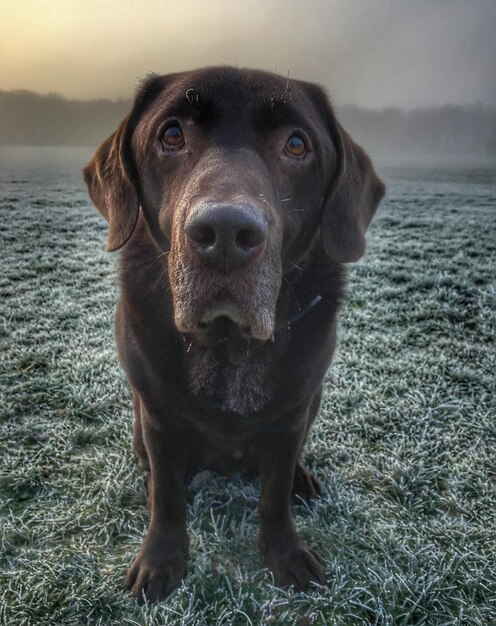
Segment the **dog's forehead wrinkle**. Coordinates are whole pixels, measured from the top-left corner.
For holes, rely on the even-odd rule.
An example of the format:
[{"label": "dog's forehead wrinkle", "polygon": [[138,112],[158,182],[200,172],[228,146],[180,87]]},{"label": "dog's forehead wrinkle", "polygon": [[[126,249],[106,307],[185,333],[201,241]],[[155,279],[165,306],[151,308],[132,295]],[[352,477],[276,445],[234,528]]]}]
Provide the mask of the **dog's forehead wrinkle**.
[{"label": "dog's forehead wrinkle", "polygon": [[[151,73],[137,88],[136,100],[155,99],[158,92],[158,100],[174,102],[176,106],[186,105],[190,108],[209,106],[215,107],[222,114],[226,114],[230,111],[240,112],[270,110],[290,103],[302,89],[297,81],[260,70],[243,70],[233,67],[211,68],[206,67],[193,72],[159,76]],[[298,101],[305,100],[303,93],[303,100],[298,96]]]},{"label": "dog's forehead wrinkle", "polygon": [[230,113],[242,114],[248,112],[260,112],[268,108],[280,107],[293,99],[294,87],[288,79],[268,73],[255,71],[244,73],[234,68],[225,68],[226,72],[211,72],[207,68],[197,73],[185,84],[182,79],[176,86],[175,90],[179,98],[193,108],[209,106],[216,110],[222,118]]}]

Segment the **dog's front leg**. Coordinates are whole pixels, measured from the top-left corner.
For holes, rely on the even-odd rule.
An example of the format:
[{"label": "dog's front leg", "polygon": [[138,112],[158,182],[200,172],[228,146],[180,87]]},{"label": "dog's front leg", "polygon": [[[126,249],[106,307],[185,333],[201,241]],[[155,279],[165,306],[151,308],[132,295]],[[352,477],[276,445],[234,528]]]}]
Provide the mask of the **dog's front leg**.
[{"label": "dog's front leg", "polygon": [[324,575],[323,560],[317,551],[311,548],[299,538],[293,524],[290,511],[291,495],[296,465],[304,431],[286,432],[283,436],[278,429],[273,436],[264,434],[259,443],[259,464],[261,476],[261,493],[259,507],[260,525],[259,545],[263,559],[273,573],[275,584],[282,587],[293,585],[302,590],[308,589],[311,583],[324,584]]},{"label": "dog's front leg", "polygon": [[168,425],[164,426],[149,413],[142,404],[142,417],[143,439],[150,462],[149,500],[151,517],[148,531],[140,550],[128,571],[127,587],[139,602],[143,602],[145,596],[148,601],[156,601],[164,598],[179,586],[185,574],[189,542],[186,529],[186,493],[185,478],[188,454],[188,443],[178,430]]}]

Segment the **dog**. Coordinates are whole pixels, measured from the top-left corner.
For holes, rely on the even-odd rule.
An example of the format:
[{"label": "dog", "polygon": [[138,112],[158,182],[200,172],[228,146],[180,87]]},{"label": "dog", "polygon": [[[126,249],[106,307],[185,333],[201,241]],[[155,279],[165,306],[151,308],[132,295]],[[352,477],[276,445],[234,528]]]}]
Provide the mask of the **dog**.
[{"label": "dog", "polygon": [[120,270],[121,293],[116,316],[116,339],[119,356],[132,388],[134,412],[133,447],[146,478],[150,521],[147,535],[127,574],[127,587],[138,600],[158,601],[178,587],[185,575],[188,550],[186,523],[187,482],[197,471],[205,469],[228,475],[237,472],[257,473],[261,479],[259,548],[276,584],[306,590],[313,584],[324,584],[324,562],[318,551],[299,539],[291,519],[290,507],[292,494],[308,500],[320,494],[319,481],[304,468],[299,457],[319,408],[323,381],[335,347],[337,313],[343,297],[346,264],[357,261],[365,252],[365,233],[385,190],[364,150],[340,126],[323,89],[311,83],[286,78],[267,72],[227,67],[211,67],[188,72],[148,76],[138,88],[132,110],[83,170],[91,200],[109,223],[108,251],[122,250]]}]

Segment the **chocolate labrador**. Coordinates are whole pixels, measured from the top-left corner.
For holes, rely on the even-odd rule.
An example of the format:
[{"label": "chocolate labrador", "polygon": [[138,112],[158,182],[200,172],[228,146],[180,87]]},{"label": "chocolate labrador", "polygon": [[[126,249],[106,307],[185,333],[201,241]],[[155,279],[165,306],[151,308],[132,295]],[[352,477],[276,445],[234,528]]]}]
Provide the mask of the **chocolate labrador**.
[{"label": "chocolate labrador", "polygon": [[133,445],[147,480],[150,523],[144,542],[128,573],[127,586],[137,599],[160,600],[179,586],[185,574],[188,549],[186,507],[188,478],[202,468],[222,473],[255,472],[261,476],[259,548],[278,585],[306,589],[313,583],[325,583],[322,556],[298,537],[289,514],[292,493],[308,500],[319,493],[319,483],[300,463],[303,445],[319,408],[323,380],[335,347],[337,313],[342,295],[346,263],[357,261],[365,251],[365,232],[385,191],[366,154],[339,125],[323,89],[315,85],[260,71],[221,67],[147,78],[139,88],[131,112],[99,149],[83,172],[92,201],[109,223],[108,251],[122,250],[120,275],[121,295],[117,310],[116,333],[119,356],[132,388],[135,415]]}]

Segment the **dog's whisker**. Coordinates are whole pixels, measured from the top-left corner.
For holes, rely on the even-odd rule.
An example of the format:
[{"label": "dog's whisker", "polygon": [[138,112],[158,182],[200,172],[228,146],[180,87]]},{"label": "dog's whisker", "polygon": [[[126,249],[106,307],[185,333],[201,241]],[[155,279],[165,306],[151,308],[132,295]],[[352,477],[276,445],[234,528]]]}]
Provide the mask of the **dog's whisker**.
[{"label": "dog's whisker", "polygon": [[287,284],[290,290],[291,294],[295,301],[298,308],[298,311],[301,311],[301,307],[293,287],[287,278],[283,275],[283,279]]},{"label": "dog's whisker", "polygon": [[[159,273],[148,290],[147,291],[145,295],[146,296],[148,295],[157,288],[162,280],[163,279],[167,277],[168,267],[164,267]],[[170,285],[165,281],[163,286],[168,288],[165,293],[167,294],[170,289]]]},{"label": "dog's whisker", "polygon": [[163,291],[163,293],[160,302],[160,307],[162,307],[164,303],[166,297],[171,291],[171,286],[167,284],[166,283],[166,287]]},{"label": "dog's whisker", "polygon": [[302,268],[294,263],[292,262],[289,263],[292,265],[292,266],[300,271],[302,271]]},{"label": "dog's whisker", "polygon": [[135,265],[140,266],[146,263],[151,263],[157,261],[161,258],[169,254],[170,250],[166,251],[165,251],[154,257],[149,258],[142,261]]}]

